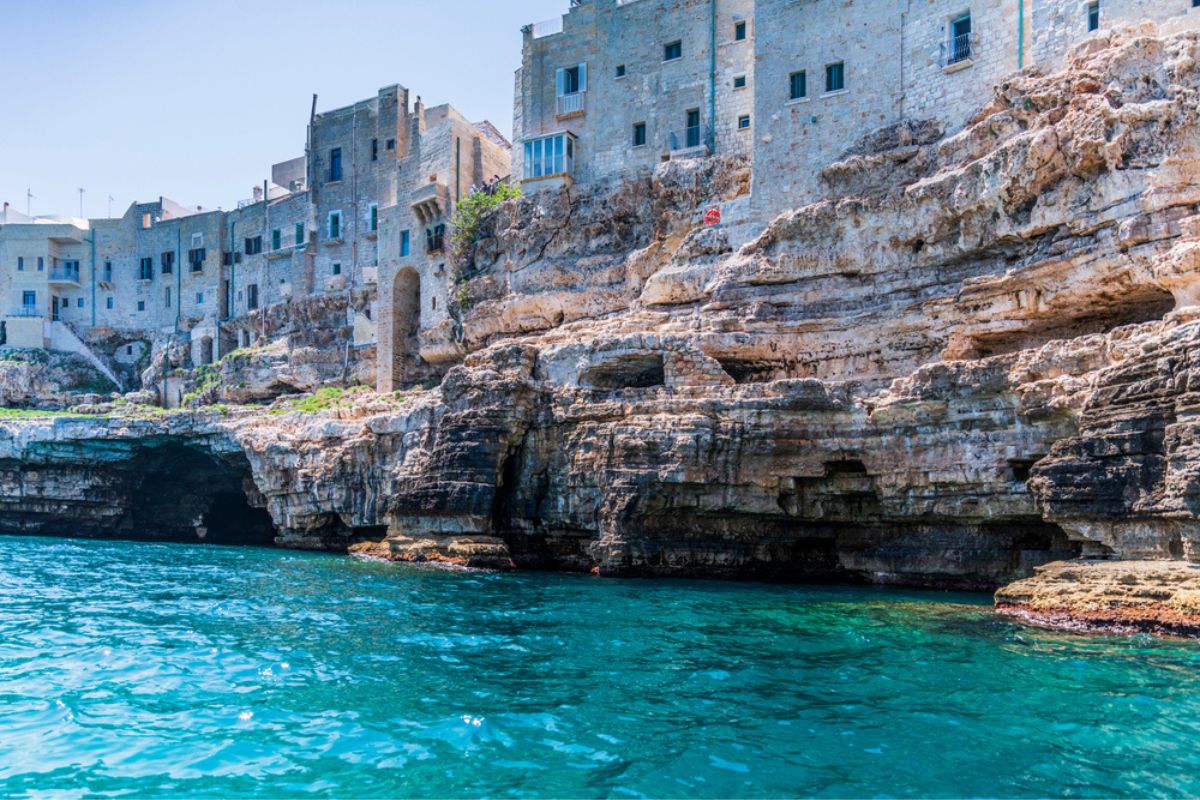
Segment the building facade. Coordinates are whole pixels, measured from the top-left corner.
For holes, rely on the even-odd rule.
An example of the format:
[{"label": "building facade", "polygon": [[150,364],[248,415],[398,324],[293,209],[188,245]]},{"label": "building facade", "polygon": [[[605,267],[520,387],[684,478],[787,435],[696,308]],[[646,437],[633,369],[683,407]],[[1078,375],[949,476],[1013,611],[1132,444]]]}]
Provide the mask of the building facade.
[{"label": "building facade", "polygon": [[959,130],[989,99],[993,85],[1025,67],[1057,68],[1068,50],[1090,34],[1116,24],[1154,21],[1165,32],[1200,25],[1200,0],[574,0],[562,19],[525,27],[522,66],[516,74],[514,170],[532,190],[574,182],[599,184],[647,170],[664,159],[723,153],[747,154],[752,166],[751,219],[757,225],[820,196],[819,173],[868,132],[898,122],[934,120],[949,134]]},{"label": "building facade", "polygon": [[[311,116],[306,155],[272,166],[272,178],[229,212],[187,208],[165,198],[133,205],[119,218],[87,220],[26,219],[0,224],[0,283],[4,346],[88,350],[81,340],[98,329],[189,343],[192,364],[205,364],[256,342],[265,323],[262,310],[279,304],[324,295],[366,296],[367,302],[347,302],[347,324],[353,331],[353,347],[380,347],[379,369],[379,387],[388,390],[417,370],[424,356],[434,363],[454,352],[452,326],[447,324],[450,275],[445,256],[455,202],[491,177],[510,174],[510,143],[489,123],[472,123],[447,104],[426,111],[419,98],[410,110],[409,91],[395,84],[354,105]],[[396,336],[402,318],[405,335]]]}]

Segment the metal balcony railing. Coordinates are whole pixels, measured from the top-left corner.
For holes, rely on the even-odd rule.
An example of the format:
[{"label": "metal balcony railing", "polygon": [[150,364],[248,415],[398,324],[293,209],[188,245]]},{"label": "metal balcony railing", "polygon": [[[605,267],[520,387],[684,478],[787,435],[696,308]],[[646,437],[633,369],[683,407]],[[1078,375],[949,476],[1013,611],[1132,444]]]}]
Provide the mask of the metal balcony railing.
[{"label": "metal balcony railing", "polygon": [[671,152],[696,148],[707,145],[707,129],[701,125],[687,127],[679,131],[673,131],[668,134],[668,145]]},{"label": "metal balcony railing", "polygon": [[967,33],[952,37],[948,45],[942,46],[946,49],[944,63],[947,66],[966,61],[972,57],[973,43],[973,33]]},{"label": "metal balcony railing", "polygon": [[76,284],[80,282],[80,272],[76,269],[69,269],[61,267],[52,268],[48,281],[58,283],[68,282]]},{"label": "metal balcony railing", "polygon": [[583,112],[585,109],[585,92],[575,92],[558,96],[556,114],[560,116]]},{"label": "metal balcony railing", "polygon": [[41,317],[45,316],[45,312],[38,306],[34,305],[17,305],[9,311],[8,316],[13,317],[19,317],[28,318]]}]

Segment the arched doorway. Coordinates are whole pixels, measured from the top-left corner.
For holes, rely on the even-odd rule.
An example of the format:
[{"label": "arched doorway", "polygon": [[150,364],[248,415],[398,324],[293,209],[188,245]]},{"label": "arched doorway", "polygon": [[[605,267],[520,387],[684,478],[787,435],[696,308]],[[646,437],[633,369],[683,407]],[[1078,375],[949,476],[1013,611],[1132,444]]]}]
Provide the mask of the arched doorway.
[{"label": "arched doorway", "polygon": [[394,281],[392,303],[393,308],[391,338],[393,351],[392,364],[393,385],[399,387],[418,363],[421,298],[419,274],[414,269],[405,267],[398,272]]}]

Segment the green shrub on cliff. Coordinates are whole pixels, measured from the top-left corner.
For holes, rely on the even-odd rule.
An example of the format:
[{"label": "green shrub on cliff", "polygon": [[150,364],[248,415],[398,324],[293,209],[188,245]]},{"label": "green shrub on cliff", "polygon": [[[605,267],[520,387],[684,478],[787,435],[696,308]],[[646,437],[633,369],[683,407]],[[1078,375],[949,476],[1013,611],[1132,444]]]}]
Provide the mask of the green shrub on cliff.
[{"label": "green shrub on cliff", "polygon": [[453,230],[451,238],[452,250],[456,263],[466,266],[473,263],[475,246],[482,232],[484,224],[490,215],[504,202],[521,197],[521,188],[519,184],[500,181],[490,191],[476,190],[457,204],[452,223]]}]

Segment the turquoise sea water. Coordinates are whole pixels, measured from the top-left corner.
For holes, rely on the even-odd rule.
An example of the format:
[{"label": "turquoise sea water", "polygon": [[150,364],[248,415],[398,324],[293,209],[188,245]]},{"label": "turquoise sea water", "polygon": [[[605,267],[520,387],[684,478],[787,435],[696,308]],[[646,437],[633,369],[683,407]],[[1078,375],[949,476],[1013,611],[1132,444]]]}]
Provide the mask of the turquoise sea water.
[{"label": "turquoise sea water", "polygon": [[439,572],[334,557],[251,549],[0,537],[0,793],[279,797],[311,792],[335,796],[1046,796],[1176,795],[1200,793],[1200,645],[1143,638],[1092,638],[1046,633],[997,620],[983,596],[675,581],[622,581],[547,574],[506,575]]}]

